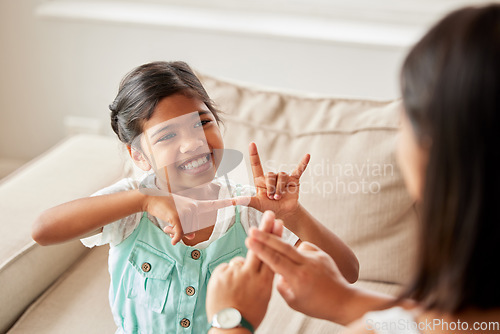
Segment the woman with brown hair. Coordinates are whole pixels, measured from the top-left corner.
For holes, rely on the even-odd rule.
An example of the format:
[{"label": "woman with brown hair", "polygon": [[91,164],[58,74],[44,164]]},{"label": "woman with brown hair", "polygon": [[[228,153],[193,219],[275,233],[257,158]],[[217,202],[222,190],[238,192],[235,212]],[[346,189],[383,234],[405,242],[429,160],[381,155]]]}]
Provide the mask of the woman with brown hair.
[{"label": "woman with brown hair", "polygon": [[[364,319],[350,326],[351,332],[402,333],[452,332],[475,333],[500,332],[500,292],[496,270],[500,256],[500,213],[498,209],[500,178],[496,165],[500,158],[498,135],[500,131],[500,4],[464,8],[451,13],[435,25],[412,49],[405,60],[401,74],[401,84],[404,108],[398,151],[398,159],[410,194],[421,204],[421,220],[418,255],[414,279],[398,299],[351,286],[340,274],[334,261],[314,245],[305,242],[297,249],[287,246],[271,233],[252,229],[247,241],[252,257],[257,256],[263,263],[259,271],[271,270],[281,275],[277,289],[291,307],[308,315],[344,324],[348,324],[364,315]],[[238,286],[242,277],[256,286],[269,283],[266,275],[251,275],[248,266],[235,264],[222,267],[212,276],[207,303],[208,319],[226,305],[238,309],[242,316],[262,320],[266,310],[248,289],[234,289],[236,296],[216,294],[221,285]],[[214,329],[209,333],[247,333],[242,329],[222,330]],[[267,230],[276,229],[273,217],[268,215]]]}]

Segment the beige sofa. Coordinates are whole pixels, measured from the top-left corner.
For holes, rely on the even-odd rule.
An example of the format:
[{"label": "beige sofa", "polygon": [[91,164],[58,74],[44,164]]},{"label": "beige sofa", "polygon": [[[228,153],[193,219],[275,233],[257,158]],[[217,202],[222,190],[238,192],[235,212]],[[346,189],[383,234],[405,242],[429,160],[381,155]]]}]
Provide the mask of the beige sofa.
[{"label": "beige sofa", "polygon": [[[394,155],[400,105],[398,101],[381,102],[368,100],[323,97],[265,89],[204,76],[203,81],[210,95],[224,112],[224,134],[226,147],[241,150],[247,158],[247,144],[254,140],[258,145],[265,168],[291,168],[304,153],[311,153],[312,160],[302,180],[301,202],[320,220],[347,242],[354,250],[360,261],[360,280],[355,284],[395,295],[410,276],[415,246],[416,216],[413,203],[406,192]],[[109,279],[107,269],[107,247],[85,249],[78,240],[54,246],[41,247],[30,239],[31,224],[42,209],[89,194],[135,172],[117,139],[113,137],[81,135],[66,140],[4,180],[0,184],[0,208],[4,220],[0,227],[0,333],[113,333],[115,329],[107,299]],[[340,326],[305,316],[290,309],[276,291],[259,333],[331,333],[339,330]]]}]

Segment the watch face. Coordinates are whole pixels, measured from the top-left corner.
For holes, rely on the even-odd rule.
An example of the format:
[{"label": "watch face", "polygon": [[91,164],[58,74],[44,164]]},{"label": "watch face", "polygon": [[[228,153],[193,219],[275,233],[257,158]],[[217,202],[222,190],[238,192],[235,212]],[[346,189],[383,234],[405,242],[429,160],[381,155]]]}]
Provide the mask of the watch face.
[{"label": "watch face", "polygon": [[241,315],[239,311],[233,308],[228,308],[221,310],[217,315],[217,320],[221,328],[227,329],[231,328],[235,328],[239,326],[241,322]]}]

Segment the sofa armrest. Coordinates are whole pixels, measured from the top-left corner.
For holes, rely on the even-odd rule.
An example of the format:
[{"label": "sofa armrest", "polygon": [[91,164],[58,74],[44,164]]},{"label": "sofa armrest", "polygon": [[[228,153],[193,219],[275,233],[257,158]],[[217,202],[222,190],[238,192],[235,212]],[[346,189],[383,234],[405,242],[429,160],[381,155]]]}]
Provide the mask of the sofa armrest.
[{"label": "sofa armrest", "polygon": [[42,248],[31,239],[31,226],[38,215],[44,210],[55,205],[78,198],[88,196],[97,190],[113,183],[132,172],[131,166],[123,153],[122,146],[116,138],[92,135],[78,135],[67,139],[0,182],[0,209],[3,221],[0,225],[0,286],[0,299],[4,302],[0,303],[0,332],[5,332],[16,320],[30,304],[79,258],[87,251],[78,240]]}]

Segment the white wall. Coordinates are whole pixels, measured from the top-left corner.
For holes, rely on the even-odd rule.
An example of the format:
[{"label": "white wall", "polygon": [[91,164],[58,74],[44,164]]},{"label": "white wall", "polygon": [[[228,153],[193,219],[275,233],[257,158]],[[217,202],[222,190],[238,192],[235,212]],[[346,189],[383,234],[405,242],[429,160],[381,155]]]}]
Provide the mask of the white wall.
[{"label": "white wall", "polygon": [[30,159],[43,152],[65,136],[64,120],[67,115],[95,118],[99,120],[105,132],[109,132],[108,105],[114,98],[119,82],[123,75],[137,65],[154,60],[185,60],[198,70],[217,76],[282,88],[333,95],[371,97],[383,99],[398,97],[398,71],[407,47],[394,47],[341,43],[329,41],[286,38],[175,27],[89,21],[56,20],[35,16],[36,7],[46,1],[36,0],[1,0],[0,5],[0,46],[1,50],[0,75],[0,159]]}]

